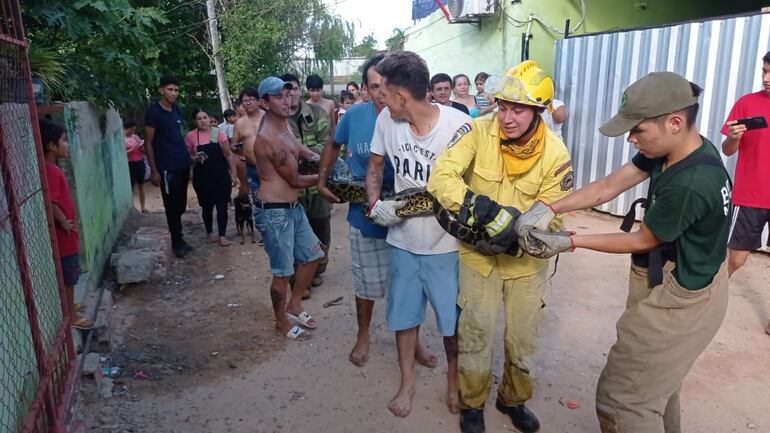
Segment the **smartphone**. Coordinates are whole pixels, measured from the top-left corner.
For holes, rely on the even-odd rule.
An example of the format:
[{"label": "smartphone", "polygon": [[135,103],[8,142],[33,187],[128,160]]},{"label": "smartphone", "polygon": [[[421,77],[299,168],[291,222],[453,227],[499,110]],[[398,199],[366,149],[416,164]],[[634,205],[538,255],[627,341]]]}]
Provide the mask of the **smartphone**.
[{"label": "smartphone", "polygon": [[750,130],[767,128],[768,126],[766,119],[762,116],[757,116],[755,117],[738,119],[736,124],[742,124],[746,126],[747,130]]}]

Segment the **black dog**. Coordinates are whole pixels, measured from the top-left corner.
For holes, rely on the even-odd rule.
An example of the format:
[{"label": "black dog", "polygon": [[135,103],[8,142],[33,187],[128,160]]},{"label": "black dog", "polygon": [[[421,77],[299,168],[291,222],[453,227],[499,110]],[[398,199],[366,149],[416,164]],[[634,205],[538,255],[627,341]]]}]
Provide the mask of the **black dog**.
[{"label": "black dog", "polygon": [[235,217],[237,233],[241,236],[241,244],[244,244],[245,240],[245,235],[244,226],[247,227],[250,233],[252,243],[256,242],[254,231],[253,216],[252,206],[250,202],[250,197],[246,194],[242,194],[234,197]]}]

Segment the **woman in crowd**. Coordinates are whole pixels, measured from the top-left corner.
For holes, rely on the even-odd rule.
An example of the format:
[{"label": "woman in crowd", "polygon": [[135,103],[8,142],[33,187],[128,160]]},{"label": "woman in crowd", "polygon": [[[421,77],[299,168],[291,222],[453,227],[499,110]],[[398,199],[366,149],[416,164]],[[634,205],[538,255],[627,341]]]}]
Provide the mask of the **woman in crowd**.
[{"label": "woman in crowd", "polygon": [[[194,163],[193,172],[193,186],[202,209],[202,217],[207,235],[212,242],[217,242],[224,248],[232,243],[225,237],[228,218],[228,205],[230,198],[232,183],[231,173],[236,173],[231,161],[231,154],[228,140],[224,132],[216,127],[212,127],[209,116],[201,107],[192,111],[197,127],[186,134],[185,141]],[[215,207],[217,212],[217,223],[218,235],[213,234],[213,211]]]},{"label": "woman in crowd", "polygon": [[454,101],[463,104],[468,108],[470,116],[474,118],[479,115],[479,109],[476,102],[476,98],[469,94],[470,82],[469,77],[464,74],[459,74],[453,77],[453,91],[455,96]]},{"label": "woman in crowd", "polygon": [[364,99],[364,96],[362,90],[358,84],[354,81],[350,81],[346,86],[346,90],[352,94],[354,98],[354,104],[366,102]]}]

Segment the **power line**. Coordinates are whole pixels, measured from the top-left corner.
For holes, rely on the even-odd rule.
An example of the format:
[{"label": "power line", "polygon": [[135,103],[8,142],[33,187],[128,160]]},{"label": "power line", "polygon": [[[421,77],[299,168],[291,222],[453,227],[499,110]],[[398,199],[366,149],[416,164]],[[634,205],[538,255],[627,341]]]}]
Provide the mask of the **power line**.
[{"label": "power line", "polygon": [[472,32],[477,31],[475,30],[477,29],[473,28],[469,30],[454,37],[445,40],[425,48],[418,51],[416,51],[416,53],[420,53],[429,49],[434,48],[441,45],[449,42],[453,40],[461,37]]}]

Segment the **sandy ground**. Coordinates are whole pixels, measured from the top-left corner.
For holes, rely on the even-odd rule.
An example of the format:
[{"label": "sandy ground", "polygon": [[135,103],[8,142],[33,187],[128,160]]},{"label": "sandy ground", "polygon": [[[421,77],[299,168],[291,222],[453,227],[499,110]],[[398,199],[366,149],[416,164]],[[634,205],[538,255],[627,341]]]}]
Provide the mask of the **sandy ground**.
[{"label": "sandy ground", "polygon": [[[370,361],[361,369],[346,361],[357,332],[344,205],[334,210],[331,258],[324,283],[304,305],[320,324],[311,342],[290,342],[274,335],[268,288],[270,277],[264,249],[251,243],[222,248],[206,243],[198,212],[192,209],[184,216],[186,239],[197,249],[185,260],[174,260],[166,283],[126,287],[116,296],[114,321],[123,343],[109,358],[122,368],[113,398],[99,401],[87,379],[80,394],[76,431],[164,432],[415,432],[424,433],[459,432],[458,417],[447,412],[445,404],[445,359],[434,370],[417,367],[418,385],[411,416],[397,420],[385,407],[399,385],[394,336],[384,325],[384,303],[376,304]],[[598,432],[593,403],[596,381],[615,336],[615,323],[625,303],[629,258],[583,251],[563,255],[547,291],[547,313],[542,329],[536,362],[537,392],[529,406],[540,416],[543,432]],[[767,396],[769,388],[770,338],[761,331],[770,316],[770,257],[756,253],[732,281],[729,311],[721,331],[687,377],[682,394],[684,432],[770,432]],[[566,219],[569,227],[581,232],[616,231],[621,220],[597,213],[579,213]],[[143,225],[165,225],[156,190],[151,188],[148,208],[154,212],[134,217],[127,230]],[[494,409],[494,387],[486,412],[487,432],[515,432],[508,419]],[[438,356],[444,353],[430,313],[421,338]],[[502,371],[502,341],[495,350],[494,370]],[[323,302],[344,295],[343,305],[322,309]],[[579,400],[580,408],[568,409],[567,400]],[[143,371],[149,379],[134,379],[136,371]],[[226,278],[214,281],[216,273]]]}]

